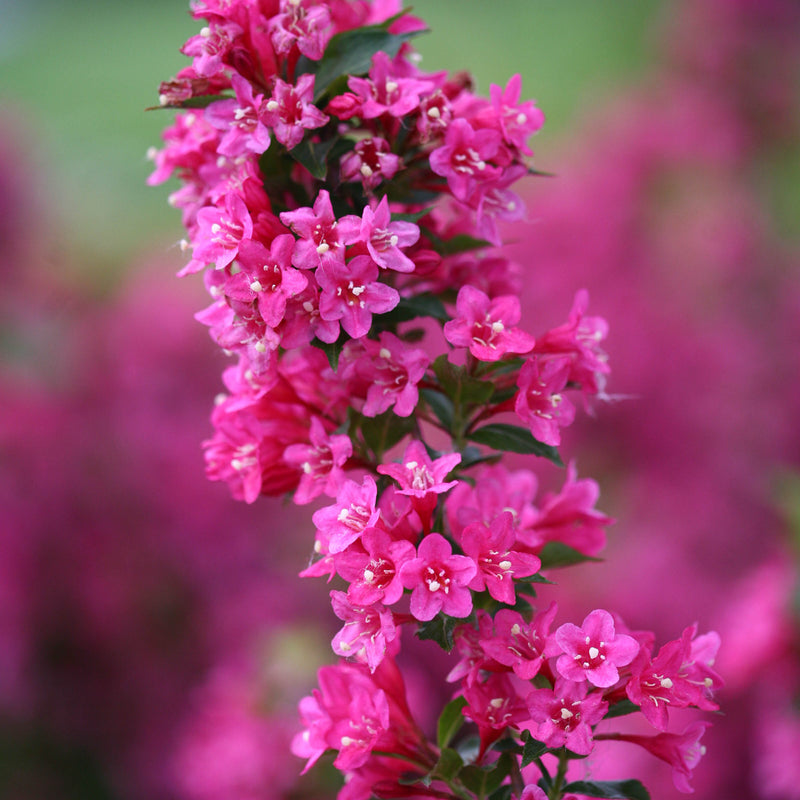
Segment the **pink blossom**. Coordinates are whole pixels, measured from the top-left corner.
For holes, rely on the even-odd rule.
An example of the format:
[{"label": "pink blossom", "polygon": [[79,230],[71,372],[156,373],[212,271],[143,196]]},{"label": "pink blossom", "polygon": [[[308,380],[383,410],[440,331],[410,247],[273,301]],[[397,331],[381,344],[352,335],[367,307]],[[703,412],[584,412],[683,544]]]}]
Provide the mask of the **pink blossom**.
[{"label": "pink blossom", "polygon": [[236,258],[242,242],[250,239],[253,232],[253,223],[244,200],[237,194],[232,193],[225,196],[222,207],[208,207],[200,209],[197,214],[197,229],[194,234],[193,260],[183,269],[181,274],[198,271],[208,263],[213,263],[217,269],[221,269],[229,264]]},{"label": "pink blossom", "polygon": [[318,417],[314,415],[311,419],[308,444],[302,443],[291,445],[284,451],[283,457],[287,464],[301,471],[300,481],[293,500],[299,504],[305,504],[322,494],[335,497],[344,479],[343,467],[352,453],[352,442],[349,436],[341,434],[329,434]]},{"label": "pink blossom", "polygon": [[329,192],[321,188],[312,208],[305,207],[280,214],[280,220],[286,225],[299,237],[292,260],[293,265],[301,269],[314,269],[325,264],[331,263],[344,264],[344,243],[340,239],[336,220],[331,203]]},{"label": "pink blossom", "polygon": [[272,43],[277,53],[284,56],[295,48],[309,59],[316,61],[321,58],[326,44],[332,34],[330,12],[326,6],[321,4],[309,7],[300,0],[280,0],[280,13],[269,19],[269,29]]},{"label": "pink blossom", "polygon": [[193,58],[193,67],[198,75],[204,77],[211,77],[222,71],[225,66],[225,59],[234,41],[243,34],[242,28],[234,22],[229,21],[221,24],[213,22],[202,29],[200,33],[190,38],[181,49],[184,54]]},{"label": "pink blossom", "polygon": [[376,603],[365,606],[355,606],[344,592],[332,591],[330,595],[334,614],[346,624],[334,637],[332,644],[333,651],[338,655],[354,659],[367,664],[371,673],[375,671],[386,655],[388,645],[397,640],[398,632],[391,612],[382,603]]},{"label": "pink blossom", "polygon": [[510,728],[519,728],[528,718],[528,710],[526,704],[518,695],[508,675],[495,673],[490,675],[485,681],[472,683],[464,688],[463,695],[467,702],[462,712],[464,716],[476,723],[479,731],[480,743],[479,759],[483,756],[487,747],[502,736]]},{"label": "pink blossom", "polygon": [[456,303],[456,317],[444,325],[445,338],[455,347],[468,347],[473,356],[483,361],[492,362],[500,360],[508,353],[528,353],[534,345],[534,338],[515,326],[522,316],[519,301],[516,297],[509,295],[490,299],[483,291],[466,284],[459,291]]},{"label": "pink blossom", "polygon": [[515,578],[523,578],[533,575],[539,571],[542,562],[536,556],[513,549],[516,539],[512,525],[513,517],[511,512],[503,511],[488,526],[482,522],[471,523],[461,531],[458,540],[465,554],[471,557],[477,565],[477,572],[468,587],[474,591],[488,591],[493,598],[501,602],[512,605],[516,602],[514,583]]},{"label": "pink blossom", "polygon": [[569,378],[572,363],[566,358],[550,360],[541,365],[536,357],[527,360],[520,371],[517,381],[519,390],[515,402],[515,412],[527,424],[534,438],[548,445],[557,446],[561,441],[560,428],[572,424],[575,414],[575,407],[563,393]]},{"label": "pink blossom", "polygon": [[540,129],[544,123],[544,113],[536,107],[533,101],[519,102],[522,81],[519,72],[509,79],[505,89],[495,84],[490,84],[491,114],[488,113],[488,109],[479,115],[480,122],[498,125],[505,142],[518,148],[527,155],[533,154],[526,144],[529,137]]},{"label": "pink blossom", "polygon": [[587,682],[576,683],[562,678],[558,678],[553,689],[536,689],[528,695],[527,702],[533,724],[531,731],[533,737],[552,748],[564,746],[580,755],[587,755],[593,750],[592,727],[601,721],[608,709],[608,705],[599,693],[588,693]]},{"label": "pink blossom", "polygon": [[373,478],[367,474],[360,485],[350,480],[345,480],[337,495],[337,502],[316,511],[312,517],[313,522],[328,544],[328,551],[332,554],[339,553],[359,538],[366,528],[373,527],[378,519],[379,513],[375,506],[377,491],[377,487]]},{"label": "pink blossom", "polygon": [[235,73],[231,79],[236,95],[235,99],[221,100],[211,103],[205,110],[205,118],[212,125],[224,133],[217,150],[223,155],[233,157],[248,153],[262,154],[268,149],[271,141],[267,125],[266,112],[267,105],[262,95],[254,95],[251,83]]},{"label": "pink blossom", "polygon": [[274,131],[276,138],[290,150],[301,142],[307,130],[319,128],[328,123],[329,117],[318,109],[313,103],[315,75],[311,74],[304,74],[299,77],[295,86],[276,78],[272,96],[265,104],[265,118]]},{"label": "pink blossom", "polygon": [[550,638],[550,628],[557,612],[557,606],[554,601],[548,608],[538,613],[530,623],[526,622],[520,613],[509,609],[500,609],[495,616],[493,634],[480,639],[480,646],[487,655],[499,663],[511,668],[518,677],[524,680],[530,680],[537,675],[545,662],[546,652]]},{"label": "pink blossom", "polygon": [[359,546],[355,544],[336,555],[335,561],[336,571],[350,583],[347,592],[348,598],[352,603],[365,606],[373,604],[379,601],[388,606],[397,602],[402,596],[404,587],[400,578],[400,571],[404,563],[416,557],[416,547],[406,539],[394,540],[381,527],[367,528],[361,536]]},{"label": "pink blossom", "polygon": [[578,682],[588,680],[592,685],[603,688],[611,687],[619,681],[619,668],[630,664],[639,650],[639,644],[633,637],[615,632],[614,622],[609,612],[597,608],[587,616],[580,627],[569,622],[559,627],[554,634],[554,640],[562,652],[556,663],[556,669],[566,679]]},{"label": "pink blossom", "polygon": [[348,181],[360,180],[366,192],[372,192],[381,182],[392,179],[402,166],[402,158],[392,153],[388,142],[380,137],[372,137],[358,141],[352,151],[343,156],[340,163],[341,180]]},{"label": "pink blossom", "polygon": [[419,546],[417,558],[405,563],[401,570],[401,579],[405,587],[412,590],[410,608],[412,615],[421,622],[431,620],[440,611],[450,616],[461,618],[468,616],[472,609],[472,596],[467,586],[477,570],[473,559],[460,555],[453,555],[451,546],[444,537],[435,532],[424,537]]},{"label": "pink blossom", "polygon": [[332,262],[322,263],[316,273],[316,278],[322,291],[319,302],[320,315],[327,322],[339,322],[350,337],[357,338],[364,336],[369,332],[372,322],[372,315],[385,313],[391,310],[399,303],[400,297],[397,290],[378,280],[378,267],[369,256],[355,256],[348,264]]}]

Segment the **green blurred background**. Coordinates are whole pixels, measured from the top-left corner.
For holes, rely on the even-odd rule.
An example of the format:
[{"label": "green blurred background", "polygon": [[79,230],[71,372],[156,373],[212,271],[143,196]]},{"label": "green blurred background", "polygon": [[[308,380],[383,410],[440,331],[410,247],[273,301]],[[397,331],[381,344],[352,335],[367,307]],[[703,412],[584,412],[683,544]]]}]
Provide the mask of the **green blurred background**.
[{"label": "green blurred background", "polygon": [[[59,261],[98,287],[107,286],[134,255],[163,249],[182,236],[179,215],[166,205],[167,190],[144,185],[152,164],[145,157],[149,147],[160,145],[160,131],[172,120],[170,111],[144,111],[156,102],[159,82],[169,78],[190,61],[178,51],[183,42],[200,28],[183,0],[122,0],[56,2],[4,0],[0,6],[0,111],[5,122],[16,121],[30,149],[31,164],[48,220],[57,227]],[[656,0],[616,0],[611,4],[588,0],[501,0],[417,0],[412,7],[429,25],[431,32],[415,40],[426,69],[470,70],[475,76],[480,90],[487,93],[491,82],[504,84],[515,71],[523,75],[523,95],[536,98],[549,121],[535,143],[540,168],[558,171],[555,155],[559,139],[572,130],[583,109],[596,106],[619,86],[635,82],[652,53],[652,26],[663,6]]]}]

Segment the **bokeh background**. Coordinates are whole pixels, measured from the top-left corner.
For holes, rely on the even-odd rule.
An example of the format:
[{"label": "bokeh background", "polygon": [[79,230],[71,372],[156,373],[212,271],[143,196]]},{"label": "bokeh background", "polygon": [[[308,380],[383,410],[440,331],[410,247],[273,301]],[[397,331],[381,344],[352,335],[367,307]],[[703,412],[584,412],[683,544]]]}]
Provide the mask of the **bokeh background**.
[{"label": "bokeh background", "polygon": [[[156,103],[158,85],[187,63],[177,48],[198,29],[182,1],[2,2],[0,6],[0,768],[0,797],[16,800],[216,800],[334,796],[326,771],[297,780],[300,763],[287,754],[297,699],[311,688],[317,666],[332,659],[326,641],[333,627],[325,588],[299,581],[311,540],[310,515],[266,499],[247,508],[228,499],[226,487],[205,481],[200,446],[224,361],[192,314],[206,303],[198,281],[173,277],[183,263],[179,214],[166,204],[167,189],[147,187],[148,157],[172,114],[144,109]],[[724,636],[718,667],[728,683],[695,780],[697,798],[800,798],[800,679],[797,560],[800,525],[800,9],[794,0],[618,0],[614,2],[533,0],[417,0],[413,7],[433,31],[416,41],[426,69],[470,70],[482,92],[518,71],[549,120],[534,142],[537,167],[555,175],[528,184],[529,224],[507,230],[514,256],[526,269],[526,327],[535,334],[563,320],[577,287],[590,289],[591,311],[610,320],[611,401],[566,432],[563,453],[602,485],[601,509],[616,517],[605,564],[582,566],[563,579],[575,617],[596,606],[617,608],[631,626],[653,628],[664,641],[693,621]],[[641,775],[656,798],[675,798],[668,768],[630,749],[609,764],[594,755],[587,768]],[[437,691],[420,665],[414,689],[420,698]]]}]

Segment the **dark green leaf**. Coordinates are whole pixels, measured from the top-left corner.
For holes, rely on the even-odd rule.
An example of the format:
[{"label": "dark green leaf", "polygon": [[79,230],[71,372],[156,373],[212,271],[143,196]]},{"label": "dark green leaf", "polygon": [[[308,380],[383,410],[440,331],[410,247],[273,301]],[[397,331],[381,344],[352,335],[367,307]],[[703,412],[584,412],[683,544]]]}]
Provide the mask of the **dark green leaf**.
[{"label": "dark green leaf", "polygon": [[448,783],[453,780],[460,771],[464,763],[459,753],[455,750],[446,747],[441,750],[441,754],[430,776],[440,778]]},{"label": "dark green leaf", "polygon": [[563,793],[572,793],[611,800],[650,800],[650,794],[640,781],[632,779],[624,781],[576,781],[564,786]]},{"label": "dark green leaf", "polygon": [[552,584],[554,583],[540,573],[536,573],[530,576],[514,578],[516,584],[523,585],[527,585],[532,583],[545,584]]},{"label": "dark green leaf", "polygon": [[381,327],[423,317],[430,317],[442,321],[448,321],[450,318],[444,306],[439,298],[433,295],[423,294],[401,299],[397,306],[390,311],[377,317],[375,321]]},{"label": "dark green leaf", "polygon": [[436,416],[447,430],[451,430],[453,425],[453,406],[449,398],[440,392],[432,389],[422,389],[420,393]]},{"label": "dark green leaf", "polygon": [[383,50],[391,59],[397,54],[402,44],[423,31],[414,31],[396,35],[388,33],[388,27],[396,18],[396,16],[378,25],[368,26],[344,31],[333,36],[328,43],[322,58],[316,62],[302,56],[296,68],[298,73],[315,73],[315,102],[319,101],[333,83],[344,76],[368,74],[374,54]]},{"label": "dark green leaf", "polygon": [[145,111],[162,110],[175,110],[191,108],[204,108],[216,101],[221,100],[234,99],[234,95],[218,94],[210,94],[206,95],[197,95],[178,102],[165,105],[158,105],[145,108]]},{"label": "dark green leaf", "polygon": [[326,343],[316,338],[312,340],[311,344],[325,353],[328,359],[330,365],[334,372],[338,369],[338,363],[339,357],[344,346],[350,337],[342,330],[337,340],[332,343]]},{"label": "dark green leaf", "polygon": [[484,240],[475,238],[465,234],[458,234],[450,238],[442,241],[440,253],[443,255],[452,255],[464,252],[491,247],[491,243]]},{"label": "dark green leaf", "polygon": [[628,699],[624,698],[610,707],[609,711],[605,714],[604,719],[607,719],[622,716],[639,711],[640,707]]},{"label": "dark green leaf", "polygon": [[466,699],[462,696],[454,699],[446,705],[439,717],[437,725],[437,743],[440,748],[444,749],[449,745],[453,738],[464,723],[464,717],[461,711],[467,703]]},{"label": "dark green leaf", "polygon": [[603,560],[583,554],[571,547],[561,542],[552,541],[547,543],[538,555],[542,563],[541,569],[546,569],[570,566],[585,562],[599,562]]},{"label": "dark green leaf", "polygon": [[327,175],[328,166],[327,159],[330,152],[336,142],[336,137],[320,142],[313,142],[306,138],[289,151],[289,155],[296,161],[308,170],[313,177],[319,180],[324,180]]},{"label": "dark green leaf", "polygon": [[522,734],[524,745],[521,763],[521,767],[523,768],[542,756],[548,749],[545,744],[533,738],[529,731],[525,730]]},{"label": "dark green leaf", "polygon": [[512,792],[512,787],[509,783],[501,786],[494,792],[490,795],[489,800],[510,800]]},{"label": "dark green leaf", "polygon": [[521,427],[503,423],[498,423],[484,426],[468,434],[468,438],[472,441],[489,446],[497,450],[525,454],[533,454],[546,458],[559,466],[565,466],[556,449],[535,439],[527,429]]},{"label": "dark green leaf", "polygon": [[483,404],[488,400],[493,391],[493,384],[470,377],[464,368],[453,364],[449,362],[445,354],[437,358],[432,365],[435,373],[443,389],[452,400],[454,404]]},{"label": "dark green leaf", "polygon": [[509,753],[503,753],[494,764],[488,767],[480,767],[473,765],[465,767],[461,770],[459,777],[465,787],[479,797],[485,797],[497,790],[511,771],[512,761],[517,757]]},{"label": "dark green leaf", "polygon": [[467,622],[469,618],[460,619],[451,617],[440,613],[430,621],[421,623],[417,628],[416,634],[419,639],[424,640],[432,640],[436,642],[446,651],[450,652],[454,645],[454,640],[453,636],[455,628],[461,624]]},{"label": "dark green leaf", "polygon": [[391,410],[372,418],[364,417],[361,423],[361,430],[364,441],[379,461],[383,454],[401,440],[414,429],[415,421],[413,416],[405,418],[398,416]]}]

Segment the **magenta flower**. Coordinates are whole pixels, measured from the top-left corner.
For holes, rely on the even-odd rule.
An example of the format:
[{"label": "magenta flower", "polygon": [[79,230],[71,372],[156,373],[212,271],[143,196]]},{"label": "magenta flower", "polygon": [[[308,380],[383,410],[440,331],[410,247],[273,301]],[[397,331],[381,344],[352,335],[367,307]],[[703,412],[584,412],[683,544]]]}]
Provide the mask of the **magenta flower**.
[{"label": "magenta flower", "polygon": [[235,73],[231,80],[236,95],[235,99],[221,100],[211,103],[205,110],[205,118],[214,127],[224,132],[217,150],[223,155],[234,157],[247,153],[262,154],[268,149],[271,141],[266,116],[267,105],[262,95],[254,95],[251,83]]},{"label": "magenta flower", "polygon": [[528,710],[526,704],[518,695],[508,675],[495,673],[490,675],[486,681],[472,683],[464,688],[463,695],[468,702],[463,711],[464,716],[474,722],[478,727],[480,739],[480,747],[478,759],[482,758],[486,748],[498,739],[510,728],[519,728],[528,718]]},{"label": "magenta flower", "polygon": [[562,678],[558,678],[553,689],[536,689],[528,695],[527,702],[533,724],[531,731],[533,737],[552,748],[564,746],[580,755],[587,755],[593,750],[592,727],[602,720],[609,707],[600,693],[588,693],[587,682],[576,683]]},{"label": "magenta flower", "polygon": [[283,452],[284,462],[301,471],[300,481],[293,500],[298,504],[305,504],[322,494],[335,497],[344,480],[344,472],[342,468],[352,454],[352,441],[348,435],[329,434],[318,417],[314,416],[311,420],[308,444],[303,443],[291,445]]},{"label": "magenta flower", "polygon": [[477,572],[468,587],[474,591],[488,591],[493,598],[501,602],[512,605],[516,602],[514,579],[531,576],[538,572],[541,566],[541,560],[534,555],[514,550],[516,538],[512,525],[513,517],[511,511],[503,511],[488,526],[482,522],[473,523],[464,528],[459,537],[459,542],[465,554],[471,557],[477,565]]},{"label": "magenta flower", "polygon": [[639,651],[639,643],[631,636],[616,633],[613,619],[607,611],[597,608],[585,618],[581,627],[568,623],[558,627],[553,638],[563,653],[556,662],[556,669],[566,679],[577,682],[588,680],[592,685],[603,688],[612,687],[619,679],[619,668],[631,663]]},{"label": "magenta flower", "polygon": [[280,221],[290,228],[299,237],[292,260],[293,265],[301,269],[314,269],[324,264],[333,262],[344,263],[344,243],[340,240],[336,220],[328,191],[321,189],[312,208],[304,207],[280,214]]},{"label": "magenta flower", "polygon": [[312,515],[312,521],[327,544],[328,552],[334,554],[341,552],[358,539],[365,529],[375,526],[380,514],[375,506],[377,491],[377,487],[373,478],[367,474],[360,485],[350,480],[345,480],[338,494],[336,503],[318,510]]},{"label": "magenta flower", "polygon": [[458,481],[445,481],[444,479],[461,460],[461,455],[457,453],[446,454],[434,460],[431,459],[423,443],[413,439],[407,446],[401,464],[384,464],[377,466],[377,471],[394,479],[400,486],[399,493],[409,496],[426,532],[430,531],[430,518],[438,499],[438,495],[457,485]]},{"label": "magenta flower", "polygon": [[287,55],[295,48],[308,58],[315,61],[321,59],[325,46],[332,35],[330,11],[325,5],[319,4],[310,7],[296,0],[280,0],[280,13],[269,19],[269,28],[272,44],[278,54]]},{"label": "magenta flower", "polygon": [[530,100],[519,105],[522,81],[520,74],[516,74],[509,79],[505,89],[495,84],[490,84],[491,116],[485,112],[480,117],[481,121],[497,124],[503,136],[504,141],[518,148],[527,155],[533,154],[526,144],[529,137],[541,128],[545,120],[543,112]]},{"label": "magenta flower", "polygon": [[183,269],[181,274],[195,272],[205,267],[207,263],[213,263],[217,269],[221,269],[231,263],[237,256],[241,242],[251,239],[253,232],[253,222],[245,202],[238,194],[230,193],[225,196],[222,207],[204,207],[197,212],[197,228],[193,237],[193,260]]},{"label": "magenta flower", "polygon": [[401,570],[401,579],[405,587],[412,590],[410,606],[411,614],[420,621],[429,621],[441,611],[450,616],[461,618],[468,616],[472,610],[472,596],[467,586],[477,570],[473,560],[466,556],[453,555],[451,546],[444,537],[436,532],[424,537],[418,548],[418,557],[404,564]]},{"label": "magenta flower", "polygon": [[372,315],[385,313],[393,309],[399,302],[400,296],[397,290],[378,280],[378,267],[369,256],[357,256],[346,264],[333,262],[322,264],[315,274],[322,291],[319,302],[319,308],[322,319],[329,322],[339,322],[350,337],[357,338],[365,336],[370,330],[372,323]]},{"label": "magenta flower", "polygon": [[410,541],[403,539],[395,540],[380,527],[365,529],[360,540],[360,548],[353,544],[335,557],[336,570],[340,576],[350,583],[347,592],[348,599],[354,604],[365,606],[380,602],[387,606],[396,603],[402,596],[404,587],[400,578],[400,571],[404,563],[416,557],[416,549]]},{"label": "magenta flower", "polygon": [[213,22],[203,28],[199,34],[189,38],[181,49],[182,53],[193,58],[193,66],[198,76],[207,77],[215,75],[223,70],[225,66],[224,61],[234,41],[243,34],[242,27],[230,21],[221,24]]},{"label": "magenta flower", "polygon": [[385,180],[389,180],[402,168],[402,159],[391,152],[391,148],[386,140],[380,137],[372,137],[358,141],[353,150],[342,157],[340,163],[340,173],[343,181],[353,181],[360,180],[366,192],[370,192]]},{"label": "magenta flower", "polygon": [[306,130],[319,128],[327,123],[330,118],[313,104],[315,75],[306,73],[299,77],[295,87],[276,78],[272,96],[265,104],[265,119],[273,129],[276,138],[290,150],[303,140]]},{"label": "magenta flower", "polygon": [[375,671],[387,653],[387,648],[390,643],[397,641],[398,633],[392,613],[380,602],[365,607],[353,605],[347,595],[340,591],[332,591],[330,595],[333,610],[337,617],[346,623],[332,640],[333,651],[338,655],[366,663],[371,672]]},{"label": "magenta flower", "polygon": [[480,645],[485,654],[501,664],[511,668],[518,677],[524,680],[531,680],[540,670],[545,660],[548,643],[550,639],[550,628],[557,612],[557,606],[554,601],[547,609],[538,613],[530,623],[526,622],[520,613],[509,609],[501,609],[494,617],[494,634],[480,639]]},{"label": "magenta flower", "polygon": [[493,362],[501,359],[508,353],[522,354],[528,352],[534,347],[535,339],[514,325],[521,319],[521,310],[518,298],[508,295],[490,299],[483,291],[466,284],[459,291],[456,303],[456,317],[444,325],[445,339],[456,347],[468,347],[473,356],[483,361]]},{"label": "magenta flower", "polygon": [[515,412],[526,423],[534,437],[543,443],[555,446],[561,444],[560,428],[571,424],[575,416],[575,407],[563,393],[568,381],[571,369],[571,362],[565,358],[549,360],[541,366],[537,358],[530,358],[524,364],[517,379],[519,389],[515,403]]}]

